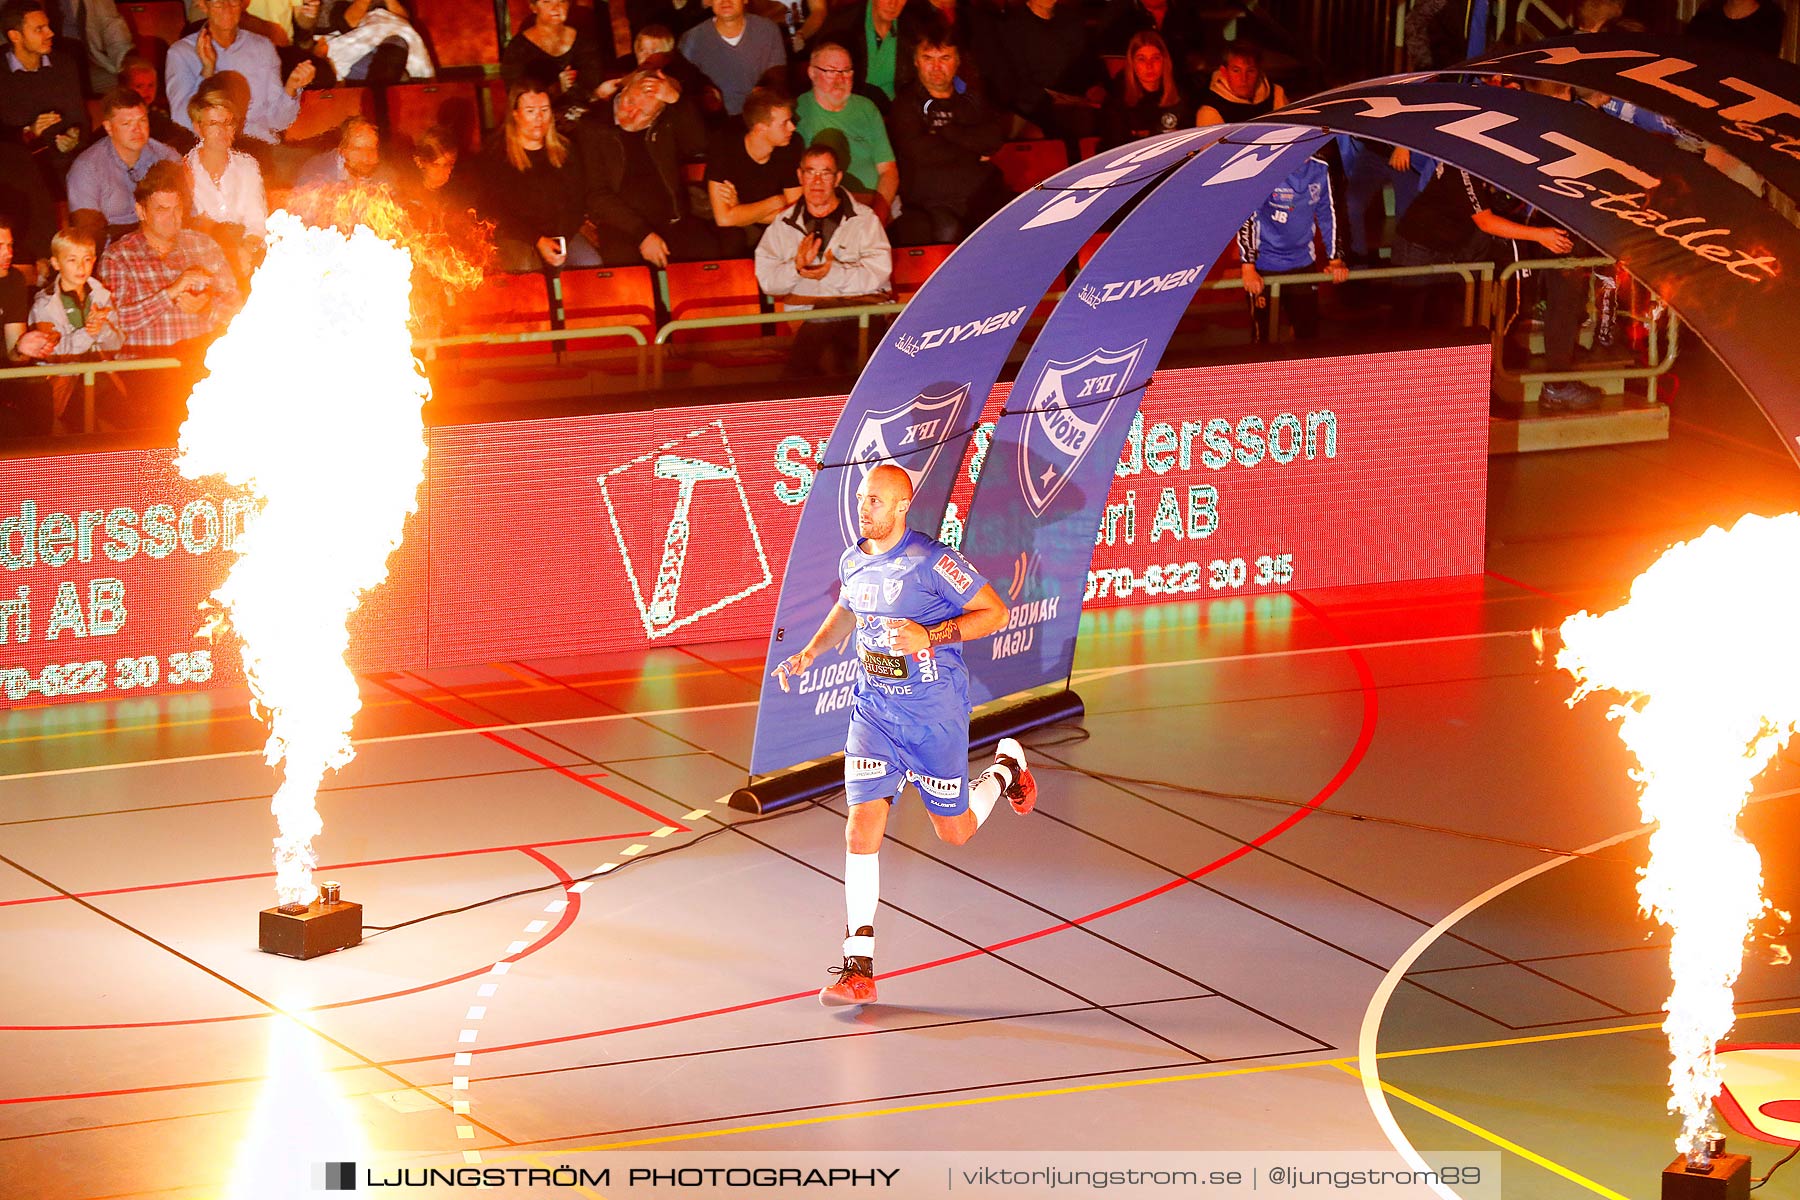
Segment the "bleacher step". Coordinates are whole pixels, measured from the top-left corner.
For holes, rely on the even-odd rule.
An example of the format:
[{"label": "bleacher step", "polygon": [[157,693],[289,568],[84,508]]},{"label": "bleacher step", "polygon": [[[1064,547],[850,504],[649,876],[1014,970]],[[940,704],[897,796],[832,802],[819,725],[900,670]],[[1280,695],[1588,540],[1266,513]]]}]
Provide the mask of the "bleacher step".
[{"label": "bleacher step", "polygon": [[1524,416],[1494,415],[1489,419],[1489,455],[1532,452],[1594,446],[1668,440],[1669,434],[1669,410],[1664,404],[1623,403],[1618,395],[1608,395],[1598,409],[1582,412],[1535,413]]}]

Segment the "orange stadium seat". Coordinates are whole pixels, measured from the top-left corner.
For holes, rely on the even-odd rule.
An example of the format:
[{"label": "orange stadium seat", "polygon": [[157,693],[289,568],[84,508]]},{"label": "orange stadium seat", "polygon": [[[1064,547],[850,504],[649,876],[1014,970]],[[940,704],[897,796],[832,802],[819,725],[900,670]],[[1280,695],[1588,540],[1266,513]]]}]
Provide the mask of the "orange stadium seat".
[{"label": "orange stadium seat", "polygon": [[911,299],[929,277],[948,257],[955,248],[954,244],[934,244],[920,246],[898,247],[892,251],[892,279],[896,298],[903,302]]},{"label": "orange stadium seat", "polygon": [[[566,269],[560,273],[565,329],[620,325],[638,328],[648,340],[654,337],[656,326],[656,296],[650,267],[635,267]],[[618,334],[565,342],[567,350],[616,349],[636,345]]]},{"label": "orange stadium seat", "polygon": [[1024,193],[1070,165],[1066,146],[1060,139],[1041,139],[1029,141],[1015,141],[1002,144],[993,155],[993,161],[1000,169],[1008,187],[1014,191]]},{"label": "orange stadium seat", "polygon": [[310,88],[302,92],[299,116],[285,132],[284,139],[289,144],[334,139],[339,126],[350,117],[359,115],[372,119],[376,118],[375,89],[347,86],[317,91]]},{"label": "orange stadium seat", "polygon": [[426,129],[434,125],[442,125],[455,133],[460,151],[465,156],[473,155],[479,147],[481,135],[481,118],[477,88],[473,80],[442,82],[419,82],[388,86],[385,95],[389,134],[397,140],[401,151],[410,152],[414,140]]},{"label": "orange stadium seat", "polygon": [[[550,299],[544,275],[538,272],[489,274],[475,292],[462,295],[449,310],[447,334],[489,333],[502,334],[544,331],[551,328]],[[450,359],[537,355],[548,356],[554,347],[547,343],[497,343],[446,347],[440,351],[440,357]]]},{"label": "orange stadium seat", "polygon": [[135,39],[154,39],[161,42],[165,48],[181,38],[188,21],[185,5],[181,0],[132,0],[118,5],[118,9]]},{"label": "orange stadium seat", "polygon": [[[671,320],[759,313],[764,311],[762,291],[756,277],[752,258],[671,264],[664,270],[668,309]],[[747,344],[762,340],[769,330],[764,324],[676,332],[668,339],[671,346],[687,345],[687,354],[724,366],[766,365],[781,360],[785,352],[759,349]],[[739,342],[738,349],[694,351],[694,343]]]},{"label": "orange stadium seat", "polygon": [[1096,136],[1089,136],[1078,139],[1077,148],[1080,159],[1085,160],[1094,156],[1099,151],[1100,139]]}]

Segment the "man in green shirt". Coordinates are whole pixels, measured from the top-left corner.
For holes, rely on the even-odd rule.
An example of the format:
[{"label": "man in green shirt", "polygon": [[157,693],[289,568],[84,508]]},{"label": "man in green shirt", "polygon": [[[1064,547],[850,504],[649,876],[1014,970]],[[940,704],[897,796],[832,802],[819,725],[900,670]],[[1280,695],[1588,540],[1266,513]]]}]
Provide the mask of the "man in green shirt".
[{"label": "man in green shirt", "polygon": [[912,80],[914,51],[924,23],[920,15],[906,13],[910,0],[860,0],[834,9],[818,40],[837,42],[849,51],[854,71],[854,90],[872,100],[885,115],[890,101]]},{"label": "man in green shirt", "polygon": [[872,101],[854,93],[854,69],[849,51],[835,42],[820,42],[809,55],[809,74],[813,87],[796,102],[796,116],[801,137],[809,145],[822,142],[832,146],[844,168],[844,185],[854,197],[876,208],[885,222],[899,188],[898,170],[882,116]]}]

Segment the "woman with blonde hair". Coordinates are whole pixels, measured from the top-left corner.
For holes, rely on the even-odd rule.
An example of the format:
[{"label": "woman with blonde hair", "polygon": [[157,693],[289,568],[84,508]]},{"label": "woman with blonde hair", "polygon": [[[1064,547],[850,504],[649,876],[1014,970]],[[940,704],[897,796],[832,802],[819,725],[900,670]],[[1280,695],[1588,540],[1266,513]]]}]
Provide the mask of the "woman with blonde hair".
[{"label": "woman with blonde hair", "polygon": [[1192,122],[1194,110],[1176,81],[1177,68],[1161,35],[1153,30],[1142,30],[1132,36],[1127,46],[1125,66],[1117,78],[1101,111],[1102,149],[1108,149],[1152,135],[1186,127]]},{"label": "woman with blonde hair", "polygon": [[542,85],[527,81],[511,87],[507,120],[490,136],[480,164],[480,214],[495,224],[496,269],[515,272],[542,268],[599,266],[599,255],[580,232],[585,219],[586,182],[576,147],[556,129],[551,95]]},{"label": "woman with blonde hair", "polygon": [[243,120],[243,110],[227,76],[231,72],[222,72],[199,89],[189,100],[187,112],[200,140],[182,159],[192,208],[191,226],[214,237],[241,280],[246,278],[263,254],[266,231],[267,203],[260,166],[252,156],[234,148],[234,140]]}]

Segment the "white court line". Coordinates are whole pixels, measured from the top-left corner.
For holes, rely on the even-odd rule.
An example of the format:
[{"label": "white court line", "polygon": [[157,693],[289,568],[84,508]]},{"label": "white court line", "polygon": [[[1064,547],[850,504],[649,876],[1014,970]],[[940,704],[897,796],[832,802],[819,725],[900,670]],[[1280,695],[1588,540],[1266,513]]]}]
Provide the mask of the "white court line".
[{"label": "white court line", "polygon": [[[1346,644],[1337,646],[1250,652],[1171,661],[1082,669],[1073,673],[1076,681],[1087,682],[1143,670],[1204,665],[1236,661],[1251,661],[1526,636],[1534,632],[1530,629]],[[755,708],[760,701],[742,701],[654,710],[503,724],[470,729],[451,729],[352,739],[351,744],[357,746],[455,736],[472,736],[574,725]],[[263,756],[264,750],[253,749],[101,764],[0,775],[0,786],[11,782],[157,766]],[[121,728],[120,735],[135,731]]]},{"label": "white court line", "polygon": [[[1421,934],[1388,970],[1371,998],[1358,1033],[1358,1068],[1366,1101],[1389,1141],[1415,1171],[1433,1171],[1401,1130],[1382,1090],[1377,1045],[1380,1028],[1389,1001],[1411,967],[1440,937],[1490,900],[1561,865],[1647,835],[1653,827],[1646,825],[1605,838],[1567,854],[1554,856],[1497,884],[1459,906]],[[1749,798],[1748,804],[1756,804],[1800,794],[1799,787]],[[1431,1189],[1446,1200],[1461,1200],[1460,1194],[1434,1181]]]}]

